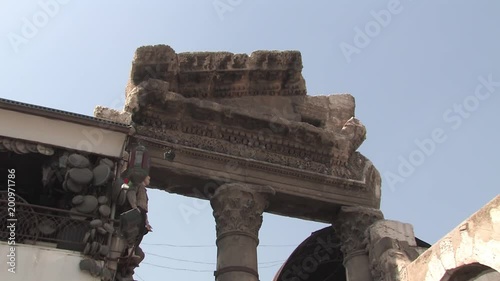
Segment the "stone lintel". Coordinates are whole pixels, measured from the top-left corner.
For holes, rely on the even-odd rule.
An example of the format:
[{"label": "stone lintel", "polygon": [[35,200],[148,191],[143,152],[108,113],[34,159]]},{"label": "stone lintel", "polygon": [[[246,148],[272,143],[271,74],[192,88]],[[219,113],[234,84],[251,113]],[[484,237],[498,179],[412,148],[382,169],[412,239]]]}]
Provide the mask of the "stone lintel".
[{"label": "stone lintel", "polygon": [[[157,141],[152,142],[141,139],[142,143],[147,147],[152,158],[151,176],[153,180],[152,187],[165,190],[169,192],[204,199],[208,199],[213,191],[213,188],[227,183],[236,182],[272,186],[276,191],[276,195],[271,198],[272,204],[266,211],[276,214],[328,223],[331,222],[331,214],[336,212],[341,205],[359,205],[369,207],[378,208],[380,197],[376,194],[378,189],[378,173],[370,162],[365,163],[365,177],[358,180],[353,180],[316,173],[250,159],[211,152],[204,150],[184,147],[177,144],[164,142],[160,146]],[[175,152],[175,157],[172,161],[164,159],[164,153],[172,148]]]},{"label": "stone lintel", "polygon": [[[142,47],[137,50],[132,65],[131,77],[127,86],[125,111],[130,113],[135,132],[130,142],[141,141],[152,150],[152,170],[158,188],[189,196],[208,198],[200,191],[207,182],[215,182],[217,186],[229,182],[240,182],[271,186],[277,191],[274,200],[279,204],[272,204],[268,210],[273,213],[321,221],[330,221],[330,214],[336,212],[342,205],[356,205],[379,208],[380,202],[381,177],[371,162],[357,151],[366,136],[366,128],[354,115],[355,101],[351,95],[305,96],[305,84],[301,73],[302,65],[300,52],[257,51],[249,55],[220,52],[177,53],[167,45]],[[174,149],[176,155],[175,159],[165,160],[164,152]],[[115,112],[100,111],[113,118],[120,118]]]}]

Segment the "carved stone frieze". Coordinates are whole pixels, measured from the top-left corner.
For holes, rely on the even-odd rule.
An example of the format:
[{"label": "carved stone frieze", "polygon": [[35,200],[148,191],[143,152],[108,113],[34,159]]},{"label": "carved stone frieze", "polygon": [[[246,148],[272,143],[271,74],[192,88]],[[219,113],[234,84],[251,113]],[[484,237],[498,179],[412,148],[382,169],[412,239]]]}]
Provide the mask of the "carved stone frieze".
[{"label": "carved stone frieze", "polygon": [[[329,157],[309,152],[300,153],[299,149],[283,147],[264,140],[259,141],[257,135],[224,137],[224,135],[219,135],[194,127],[184,128],[185,132],[181,131],[168,130],[157,127],[149,126],[137,126],[137,132],[142,135],[180,145],[246,158],[318,173],[356,180],[363,180],[366,175],[364,174],[367,163],[367,159],[359,153],[354,152],[344,165],[334,165],[333,159]],[[180,130],[183,130],[179,124],[175,124]]]},{"label": "carved stone frieze", "polygon": [[[213,163],[222,164],[229,160],[237,162],[240,167],[259,174],[263,172],[274,174],[285,181],[289,178],[299,179],[304,186],[308,180],[315,184],[306,192],[325,190],[330,186],[344,196],[363,193],[363,197],[375,195],[372,201],[365,198],[369,206],[378,206],[380,199],[380,175],[371,162],[357,151],[366,137],[366,128],[355,116],[355,98],[348,94],[340,94],[321,96],[307,96],[305,83],[301,73],[302,65],[300,52],[291,51],[279,52],[258,51],[250,55],[219,52],[177,53],[167,45],[141,47],[136,51],[126,92],[125,112],[131,116],[134,138],[151,140],[149,144],[176,148],[176,152],[184,162],[175,165],[190,165],[191,159],[201,160],[207,165]],[[100,110],[96,114],[108,118],[119,119],[121,114]],[[241,177],[244,173],[234,173],[234,179]]]},{"label": "carved stone frieze", "polygon": [[[198,159],[205,159],[223,164],[224,163],[233,162],[242,169],[252,169],[264,171],[272,174],[294,178],[315,183],[334,186],[344,190],[349,193],[356,194],[360,192],[375,192],[379,191],[381,183],[380,174],[371,162],[358,152],[351,159],[352,164],[347,165],[354,172],[350,178],[346,177],[346,173],[335,175],[326,174],[310,169],[291,169],[287,166],[279,163],[276,165],[270,165],[263,161],[248,161],[244,156],[235,158],[228,155],[211,153],[209,150],[193,150],[176,146],[176,154]],[[141,136],[139,139],[148,147],[156,147],[162,150],[170,149],[175,144],[167,141],[160,141],[155,138]],[[380,192],[378,192],[376,201],[380,201]],[[338,168],[332,171],[341,170]],[[254,154],[249,154],[246,156],[251,156]],[[257,160],[257,158],[249,158]]]},{"label": "carved stone frieze", "polygon": [[366,159],[354,152],[365,138],[366,131],[363,125],[357,119],[352,118],[348,120],[341,131],[337,133],[327,131],[299,122],[290,121],[282,118],[268,118],[245,109],[221,105],[214,102],[196,99],[187,99],[177,94],[168,92],[166,82],[155,80],[150,80],[134,90],[135,94],[129,96],[127,104],[127,111],[134,112],[133,117],[138,134],[149,137],[187,146],[271,163],[350,179],[362,179]]},{"label": "carved stone frieze", "polygon": [[305,82],[301,74],[302,64],[300,51],[255,51],[251,55],[243,54],[235,54],[227,52],[201,52],[176,54],[171,47],[163,45],[145,46],[137,49],[132,65],[132,70],[128,90],[148,79],[159,79],[169,83],[169,90],[183,95],[187,97],[212,98],[220,98],[267,95],[272,96],[290,96],[306,94]]},{"label": "carved stone frieze", "polygon": [[260,186],[238,183],[229,183],[221,186],[216,190],[210,202],[213,209],[213,213],[216,223],[217,237],[233,232],[240,232],[253,237],[257,239],[259,230],[262,224],[262,215],[268,204],[268,197],[274,195],[274,190],[270,187],[264,186]]},{"label": "carved stone frieze", "polygon": [[346,257],[347,257],[361,251],[366,251],[366,247],[368,242],[367,231],[372,224],[377,221],[383,219],[383,215],[380,210],[371,208],[355,206],[343,206],[334,219],[333,226],[336,230],[342,242],[341,249]]}]

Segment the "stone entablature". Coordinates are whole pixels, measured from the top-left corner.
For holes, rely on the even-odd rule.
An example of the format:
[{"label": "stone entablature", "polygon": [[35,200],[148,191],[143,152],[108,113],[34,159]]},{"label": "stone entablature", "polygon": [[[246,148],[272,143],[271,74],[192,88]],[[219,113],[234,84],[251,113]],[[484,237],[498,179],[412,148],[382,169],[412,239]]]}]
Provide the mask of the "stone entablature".
[{"label": "stone entablature", "polygon": [[[94,112],[98,117],[115,120],[121,120],[129,116],[134,130],[130,143],[142,143],[150,149],[152,164],[152,175],[154,186],[179,194],[206,199],[210,196],[203,191],[208,182],[218,186],[233,182],[269,186],[277,190],[274,199],[279,204],[271,204],[269,212],[325,222],[330,220],[331,212],[343,205],[356,205],[378,208],[380,203],[380,175],[371,162],[357,151],[366,137],[366,128],[354,115],[355,102],[353,97],[347,94],[324,96],[307,96],[305,85],[301,72],[302,66],[300,53],[293,51],[258,51],[249,56],[222,52],[177,54],[167,45],[141,47],[137,50],[132,66],[131,76],[126,91],[125,114],[100,107]],[[164,155],[166,151],[175,151],[175,159],[168,160]]]},{"label": "stone entablature", "polygon": [[249,56],[245,54],[235,54],[227,52],[200,52],[176,54],[173,49],[165,45],[145,46],[137,49],[134,59],[129,84],[130,89],[151,78],[169,82],[169,90],[183,95],[187,97],[212,98],[223,98],[266,95],[276,96],[306,95],[305,82],[301,74],[302,65],[300,52],[294,51],[279,52],[275,51],[256,51]]},{"label": "stone entablature", "polygon": [[133,120],[136,124],[137,134],[191,147],[253,159],[310,171],[353,179],[360,179],[366,159],[354,153],[365,139],[366,131],[363,125],[355,117],[347,120],[340,132],[333,132],[302,122],[291,121],[284,118],[268,118],[245,108],[223,105],[211,101],[196,99],[188,99],[178,94],[167,91],[168,83],[158,80],[148,80],[129,93],[126,109],[133,114]]},{"label": "stone entablature", "polygon": [[[275,203],[270,205],[268,211],[272,213],[305,219],[327,222],[331,220],[331,210],[337,208],[338,205],[358,205],[378,208],[380,200],[380,176],[369,160],[364,170],[363,180],[348,180],[344,178],[325,175],[249,159],[194,148],[186,147],[149,138],[137,136],[137,140],[147,146],[151,156],[153,185],[169,192],[204,199],[209,199],[210,192],[213,188],[226,183],[243,182],[258,185],[270,185],[276,190]],[[174,161],[164,160],[164,152],[174,147],[176,157]]]}]

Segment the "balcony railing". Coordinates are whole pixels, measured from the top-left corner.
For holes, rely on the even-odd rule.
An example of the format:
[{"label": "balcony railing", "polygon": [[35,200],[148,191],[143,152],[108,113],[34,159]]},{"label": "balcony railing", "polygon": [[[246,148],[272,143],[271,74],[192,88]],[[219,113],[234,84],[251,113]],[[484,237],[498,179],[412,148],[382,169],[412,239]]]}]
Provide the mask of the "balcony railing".
[{"label": "balcony railing", "polygon": [[[15,210],[9,209],[16,212],[11,216],[8,208],[12,206],[9,202],[6,192],[0,192],[0,226],[0,241],[8,241],[11,235],[11,231],[6,226],[13,222],[8,219],[16,219],[15,224],[15,244],[42,244],[42,242],[55,244],[57,248],[61,249],[77,251],[83,251],[86,245],[84,238],[92,233],[92,229],[90,225],[90,221],[99,217],[59,209],[29,204],[19,196],[15,196]],[[104,245],[108,244],[107,239],[109,234],[97,235],[94,229],[91,240]]]}]

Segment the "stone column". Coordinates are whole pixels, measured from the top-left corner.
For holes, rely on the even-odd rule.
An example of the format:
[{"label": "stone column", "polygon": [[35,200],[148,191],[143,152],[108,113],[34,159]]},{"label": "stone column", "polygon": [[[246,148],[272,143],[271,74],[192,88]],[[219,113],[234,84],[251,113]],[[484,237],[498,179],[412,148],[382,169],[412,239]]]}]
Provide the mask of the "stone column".
[{"label": "stone column", "polygon": [[377,209],[356,206],[354,207],[344,206],[334,219],[333,226],[338,234],[342,244],[341,249],[344,255],[344,264],[346,271],[348,281],[373,281],[367,248],[367,229],[377,220],[383,219],[383,215],[381,211]]},{"label": "stone column", "polygon": [[265,186],[259,186],[237,183],[231,183],[220,186],[215,192],[211,199],[211,203],[216,224],[217,240],[217,269],[215,275],[217,281],[259,281],[257,262],[257,257],[258,233],[262,223],[262,216],[263,212],[268,206],[268,198],[275,193],[272,188]]}]

